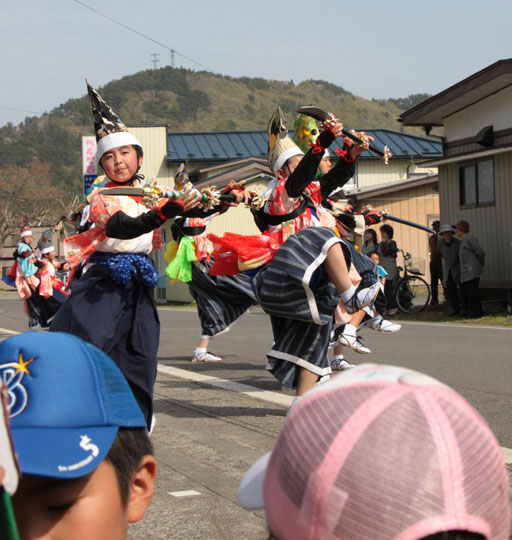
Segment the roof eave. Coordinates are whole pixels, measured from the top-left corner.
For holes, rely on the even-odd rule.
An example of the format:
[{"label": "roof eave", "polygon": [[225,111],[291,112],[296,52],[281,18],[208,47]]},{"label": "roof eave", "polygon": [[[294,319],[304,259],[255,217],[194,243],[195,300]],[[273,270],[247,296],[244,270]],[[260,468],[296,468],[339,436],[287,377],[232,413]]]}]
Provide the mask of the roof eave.
[{"label": "roof eave", "polygon": [[407,126],[443,126],[442,120],[432,121],[420,121],[419,118],[438,109],[443,105],[497,77],[512,72],[512,59],[505,59],[496,62],[437,94],[401,114],[397,120]]}]

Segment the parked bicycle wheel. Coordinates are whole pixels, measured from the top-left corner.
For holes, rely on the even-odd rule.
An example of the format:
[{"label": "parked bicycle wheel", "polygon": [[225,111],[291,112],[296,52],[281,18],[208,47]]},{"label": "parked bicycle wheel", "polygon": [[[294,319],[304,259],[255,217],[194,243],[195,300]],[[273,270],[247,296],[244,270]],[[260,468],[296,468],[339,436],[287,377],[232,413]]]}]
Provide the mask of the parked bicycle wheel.
[{"label": "parked bicycle wheel", "polygon": [[423,310],[427,305],[430,299],[430,287],[424,279],[416,276],[410,276],[405,279],[400,281],[395,292],[396,302],[399,309],[406,313],[417,313]]}]

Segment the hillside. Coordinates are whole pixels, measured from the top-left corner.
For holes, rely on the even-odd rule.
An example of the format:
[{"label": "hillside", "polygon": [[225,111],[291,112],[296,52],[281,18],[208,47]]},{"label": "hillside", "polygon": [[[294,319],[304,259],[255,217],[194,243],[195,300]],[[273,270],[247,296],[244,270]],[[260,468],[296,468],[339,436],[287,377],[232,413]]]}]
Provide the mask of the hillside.
[{"label": "hillside", "polygon": [[[188,70],[165,67],[160,69],[143,71],[109,83],[97,89],[126,124],[168,124],[170,131],[195,131],[249,129],[265,129],[271,114],[277,105],[281,106],[291,128],[295,117],[294,108],[312,103],[333,112],[349,127],[358,129],[383,128],[398,130],[401,125],[395,121],[406,105],[425,99],[426,95],[401,99],[377,100],[365,100],[329,82],[309,80],[296,85],[292,82],[270,81],[259,78],[236,78]],[[33,161],[51,164],[52,183],[66,190],[79,192],[81,188],[81,135],[93,135],[90,108],[84,85],[84,98],[71,99],[40,117],[30,117],[16,127],[11,124],[0,128],[0,156],[3,164],[24,166]]]}]

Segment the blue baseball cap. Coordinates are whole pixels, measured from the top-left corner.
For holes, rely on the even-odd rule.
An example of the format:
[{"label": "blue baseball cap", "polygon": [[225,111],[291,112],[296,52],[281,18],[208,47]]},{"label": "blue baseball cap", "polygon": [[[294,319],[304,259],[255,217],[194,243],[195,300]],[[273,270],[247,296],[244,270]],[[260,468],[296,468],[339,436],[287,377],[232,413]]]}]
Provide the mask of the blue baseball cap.
[{"label": "blue baseball cap", "polygon": [[126,380],[113,361],[102,351],[74,336],[63,333],[47,333],[29,332],[8,339],[0,343],[0,378],[8,388],[11,433],[22,473],[57,478],[77,478],[92,472],[106,457],[120,428],[146,428],[146,422]]}]

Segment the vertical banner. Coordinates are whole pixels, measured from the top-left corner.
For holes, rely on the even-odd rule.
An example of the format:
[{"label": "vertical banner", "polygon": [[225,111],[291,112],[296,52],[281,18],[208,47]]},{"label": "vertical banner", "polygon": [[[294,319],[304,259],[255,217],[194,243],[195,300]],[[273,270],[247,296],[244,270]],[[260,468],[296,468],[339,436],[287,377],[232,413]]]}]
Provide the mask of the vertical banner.
[{"label": "vertical banner", "polygon": [[97,177],[96,152],[96,140],[95,136],[82,136],[82,162],[84,195],[86,194]]}]

